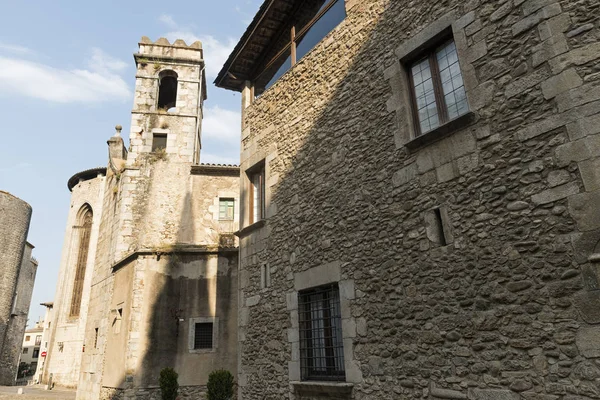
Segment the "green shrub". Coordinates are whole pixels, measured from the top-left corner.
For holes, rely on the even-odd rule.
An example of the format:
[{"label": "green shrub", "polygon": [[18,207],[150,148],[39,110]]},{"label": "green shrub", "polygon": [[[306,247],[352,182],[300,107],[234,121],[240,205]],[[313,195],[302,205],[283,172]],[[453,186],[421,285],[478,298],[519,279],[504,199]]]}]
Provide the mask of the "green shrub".
[{"label": "green shrub", "polygon": [[160,375],[159,382],[161,390],[161,394],[162,400],[176,400],[178,392],[178,375],[173,368],[168,367],[161,370]]},{"label": "green shrub", "polygon": [[230,372],[226,370],[220,369],[221,370],[216,370],[210,373],[208,380],[207,386],[208,392],[208,400],[231,400],[233,396],[233,376]]}]

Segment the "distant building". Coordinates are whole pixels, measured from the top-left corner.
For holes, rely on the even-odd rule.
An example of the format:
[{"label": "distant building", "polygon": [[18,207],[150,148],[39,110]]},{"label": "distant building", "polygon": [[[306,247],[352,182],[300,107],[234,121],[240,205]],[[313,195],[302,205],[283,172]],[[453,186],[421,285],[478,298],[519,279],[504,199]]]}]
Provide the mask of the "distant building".
[{"label": "distant building", "polygon": [[38,362],[37,368],[34,375],[34,380],[38,383],[42,383],[43,373],[45,368],[50,342],[51,344],[51,332],[53,317],[53,302],[47,302],[39,304],[46,307],[46,310],[44,318],[42,322],[43,329],[40,350],[40,356]]},{"label": "distant building", "polygon": [[27,364],[28,366],[26,376],[33,376],[37,369],[40,359],[40,355],[43,342],[44,321],[39,321],[35,323],[34,327],[26,330],[25,331],[23,338],[22,348],[20,360],[20,364]]},{"label": "distant building", "polygon": [[22,200],[6,192],[0,190],[0,385],[13,385],[16,379],[19,359],[22,347],[23,335],[26,326],[29,309],[38,263],[31,255],[34,247],[27,240],[32,211],[31,206]]}]

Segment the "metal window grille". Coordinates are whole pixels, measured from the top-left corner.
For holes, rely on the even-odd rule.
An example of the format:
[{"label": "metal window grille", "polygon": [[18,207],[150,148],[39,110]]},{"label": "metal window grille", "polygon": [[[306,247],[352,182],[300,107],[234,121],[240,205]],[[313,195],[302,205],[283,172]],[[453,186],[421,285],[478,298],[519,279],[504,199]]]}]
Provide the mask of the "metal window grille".
[{"label": "metal window grille", "polygon": [[300,344],[301,380],[318,380],[341,381],[345,380],[345,376],[339,292],[337,284],[332,284],[299,292],[299,322]]},{"label": "metal window grille", "polygon": [[213,346],[213,323],[195,323],[194,342],[194,349],[211,349]]}]

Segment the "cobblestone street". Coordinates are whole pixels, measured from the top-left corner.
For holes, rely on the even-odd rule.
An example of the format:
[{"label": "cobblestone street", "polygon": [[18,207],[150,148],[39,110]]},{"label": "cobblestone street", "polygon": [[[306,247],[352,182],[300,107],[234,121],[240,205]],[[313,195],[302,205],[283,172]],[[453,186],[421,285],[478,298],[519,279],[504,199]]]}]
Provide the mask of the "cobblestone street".
[{"label": "cobblestone street", "polygon": [[[57,399],[66,400],[75,399],[76,391],[67,389],[58,388],[48,391],[44,390],[42,386],[0,386],[0,400],[16,399],[23,400],[52,400]],[[18,396],[17,391],[20,388],[23,388],[23,394]]]}]

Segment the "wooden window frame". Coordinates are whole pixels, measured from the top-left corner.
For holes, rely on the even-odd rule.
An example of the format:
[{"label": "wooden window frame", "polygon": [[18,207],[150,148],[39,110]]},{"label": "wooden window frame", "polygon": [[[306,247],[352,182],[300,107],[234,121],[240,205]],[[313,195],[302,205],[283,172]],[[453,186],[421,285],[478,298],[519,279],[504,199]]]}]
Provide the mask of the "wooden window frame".
[{"label": "wooden window frame", "polygon": [[[265,218],[266,210],[265,204],[266,192],[265,182],[266,174],[265,162],[261,160],[261,162],[249,169],[246,173],[249,180],[249,202],[248,200],[249,208],[249,226]],[[258,218],[255,221],[254,210],[254,177],[258,175],[259,177],[259,188],[260,192],[259,201],[260,202]]]},{"label": "wooden window frame", "polygon": [[263,66],[257,74],[255,70],[255,76],[251,81],[255,81],[263,75],[267,71],[288,51],[290,51],[290,60],[291,62],[290,69],[294,67],[297,62],[296,49],[299,41],[303,39],[305,34],[338,2],[343,0],[330,0],[330,2],[324,7],[310,20],[306,24],[302,29],[296,32],[296,26],[294,23],[289,29],[290,41]]},{"label": "wooden window frame", "polygon": [[[235,199],[230,197],[219,197],[219,218],[218,216],[219,221],[233,221],[235,218]],[[232,209],[232,214],[230,218],[225,215],[225,217],[222,217],[221,212],[221,203],[224,202],[231,202],[233,210]]]},{"label": "wooden window frame", "polygon": [[[415,129],[415,138],[432,132],[454,120],[459,118],[465,114],[461,115],[453,119],[449,119],[447,106],[444,97],[440,71],[436,56],[439,51],[450,43],[455,41],[451,31],[448,29],[431,41],[420,47],[420,49],[411,55],[410,59],[404,61],[405,68],[409,83],[409,93],[413,122]],[[427,59],[428,60],[432,78],[436,108],[438,113],[439,124],[438,127],[422,133],[414,81],[411,69],[415,65]]]}]

